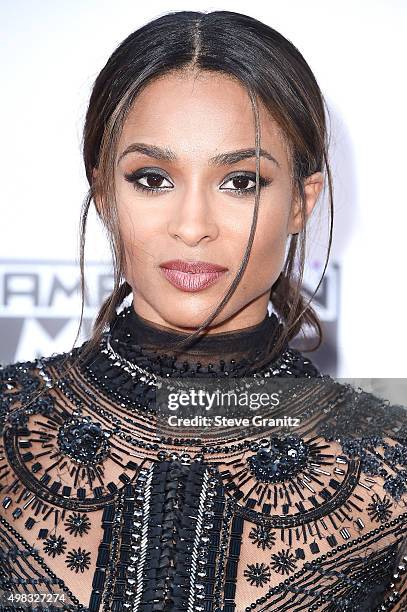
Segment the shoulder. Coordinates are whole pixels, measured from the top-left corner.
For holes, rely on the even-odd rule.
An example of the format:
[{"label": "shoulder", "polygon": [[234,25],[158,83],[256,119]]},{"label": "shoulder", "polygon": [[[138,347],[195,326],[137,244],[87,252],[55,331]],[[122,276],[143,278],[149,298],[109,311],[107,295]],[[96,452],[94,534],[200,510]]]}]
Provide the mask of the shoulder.
[{"label": "shoulder", "polygon": [[48,391],[52,386],[53,377],[74,362],[75,358],[79,355],[83,345],[68,353],[55,353],[50,356],[44,356],[28,361],[23,361],[7,364],[0,364],[0,434],[2,433],[7,418],[16,425],[23,425],[29,414],[45,410],[51,401]]},{"label": "shoulder", "polygon": [[405,447],[407,446],[407,406],[398,403],[394,403],[385,397],[360,386],[360,379],[355,379],[354,384],[344,379],[336,379],[326,375],[320,378],[322,384],[333,391],[334,400],[327,416],[323,421],[325,433],[335,438],[358,440],[365,445],[381,442],[385,439]]},{"label": "shoulder", "polygon": [[[3,480],[3,485],[10,485],[13,479],[17,478],[21,479],[18,473],[18,466],[26,460],[20,457],[20,448],[28,449],[32,442],[26,440],[19,445],[19,437],[26,438],[32,425],[38,421],[38,417],[43,417],[47,420],[55,414],[58,405],[66,407],[65,397],[58,390],[57,385],[65,369],[74,363],[77,354],[81,347],[67,353],[55,353],[50,356],[44,356],[28,361],[21,361],[0,366],[0,470]],[[31,453],[27,451],[27,458]]]},{"label": "shoulder", "polygon": [[1,365],[0,370],[0,431],[2,431],[7,416],[17,404],[21,404],[41,387],[41,380],[38,375],[39,367],[39,360],[32,360],[34,361],[18,362],[6,365]]},{"label": "shoulder", "polygon": [[332,382],[338,388],[334,404],[320,424],[318,430],[327,441],[337,441],[341,446],[343,454],[359,463],[362,475],[368,478],[379,479],[383,491],[397,502],[403,499],[407,502],[407,406],[394,403],[370,391],[367,391],[356,384]]}]

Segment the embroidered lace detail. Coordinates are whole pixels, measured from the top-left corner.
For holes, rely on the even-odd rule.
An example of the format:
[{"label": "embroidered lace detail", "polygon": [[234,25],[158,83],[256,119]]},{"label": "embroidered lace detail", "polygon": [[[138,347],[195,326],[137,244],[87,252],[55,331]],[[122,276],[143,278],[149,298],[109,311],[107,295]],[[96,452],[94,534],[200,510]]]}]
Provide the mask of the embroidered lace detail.
[{"label": "embroidered lace detail", "polygon": [[[65,610],[156,612],[160,611],[229,612],[371,611],[407,609],[406,546],[407,500],[407,428],[406,409],[320,374],[310,360],[290,347],[257,373],[295,382],[291,395],[283,398],[281,408],[302,420],[295,433],[274,426],[258,435],[252,431],[235,431],[227,441],[214,438],[203,444],[159,437],[155,425],[155,390],[112,361],[102,348],[89,358],[81,360],[81,350],[0,368],[0,589],[8,593],[56,593],[65,596]],[[151,350],[148,359],[132,353],[133,343],[125,355],[160,373],[171,366]],[[217,375],[226,370],[219,359]],[[231,363],[235,375],[244,370]],[[42,610],[54,610],[52,604],[43,604]],[[16,602],[6,609],[20,610]]]}]

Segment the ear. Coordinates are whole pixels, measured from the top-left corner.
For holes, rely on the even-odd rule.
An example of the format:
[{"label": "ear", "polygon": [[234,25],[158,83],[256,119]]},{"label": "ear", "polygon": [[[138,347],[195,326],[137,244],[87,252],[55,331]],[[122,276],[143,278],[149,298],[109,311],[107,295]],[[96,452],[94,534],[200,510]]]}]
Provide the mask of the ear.
[{"label": "ear", "polygon": [[[309,218],[321,192],[324,184],[324,178],[322,172],[317,172],[305,178],[303,182],[304,188],[304,200],[306,220]],[[301,202],[299,194],[297,194],[294,199],[287,228],[287,235],[299,233],[303,228],[301,214]]]}]

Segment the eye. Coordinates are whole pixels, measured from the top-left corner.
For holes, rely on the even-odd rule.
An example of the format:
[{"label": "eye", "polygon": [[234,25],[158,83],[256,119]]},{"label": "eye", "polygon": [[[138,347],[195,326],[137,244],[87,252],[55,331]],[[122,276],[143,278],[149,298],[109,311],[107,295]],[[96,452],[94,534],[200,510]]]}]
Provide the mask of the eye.
[{"label": "eye", "polygon": [[[228,178],[228,180],[221,185],[221,189],[225,191],[229,191],[240,195],[251,194],[255,193],[256,183],[256,175],[253,173],[240,173]],[[266,187],[271,181],[261,176],[260,175],[259,180],[260,188]],[[233,186],[231,187],[223,187],[229,183]]]},{"label": "eye", "polygon": [[[145,168],[124,175],[126,180],[134,185],[134,188],[149,194],[170,190],[174,188],[172,182],[157,169],[151,168]],[[256,178],[255,173],[245,172],[239,172],[228,178],[219,188],[223,191],[227,191],[234,195],[242,196],[255,194]],[[259,177],[260,189],[269,185],[271,181],[261,176]],[[224,187],[230,182],[231,187]]]},{"label": "eye", "polygon": [[156,170],[152,169],[143,169],[125,175],[125,179],[129,182],[133,184],[135,188],[141,191],[153,193],[152,192],[162,191],[173,188],[173,185],[168,178]]}]

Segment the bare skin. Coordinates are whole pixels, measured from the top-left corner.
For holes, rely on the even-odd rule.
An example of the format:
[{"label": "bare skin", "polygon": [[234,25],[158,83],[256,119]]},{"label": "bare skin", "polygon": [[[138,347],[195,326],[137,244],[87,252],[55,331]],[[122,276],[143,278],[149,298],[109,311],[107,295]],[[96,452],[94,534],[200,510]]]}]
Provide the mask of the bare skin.
[{"label": "bare skin", "polygon": [[[243,86],[234,79],[219,73],[187,73],[173,72],[151,83],[137,97],[125,123],[118,146],[115,170],[116,195],[120,228],[126,255],[125,278],[133,289],[135,310],[142,317],[159,325],[190,333],[210,314],[225,294],[239,268],[249,236],[255,200],[255,157],[220,165],[211,164],[209,160],[219,154],[244,149],[253,149],[255,141],[254,117],[249,97]],[[260,175],[269,184],[262,186],[257,229],[248,265],[239,285],[227,304],[212,323],[208,333],[242,329],[260,323],[265,317],[271,288],[283,268],[287,238],[301,230],[300,202],[294,196],[289,155],[280,130],[263,105],[259,103],[261,138],[261,148],[269,153],[275,161],[261,156]],[[199,260],[226,266],[228,270],[216,283],[198,292],[190,293],[174,287],[165,277],[158,264],[172,259]],[[307,219],[311,213],[323,186],[323,176],[319,171],[305,180],[305,202]],[[169,160],[157,159],[139,151],[125,152],[134,143],[143,143],[171,150],[176,158]],[[159,191],[143,191],[135,188],[139,184],[147,188],[158,187]],[[156,173],[153,177],[139,174],[147,168]],[[138,177],[132,182],[125,177],[136,172]],[[239,195],[238,187],[245,191]]]}]

